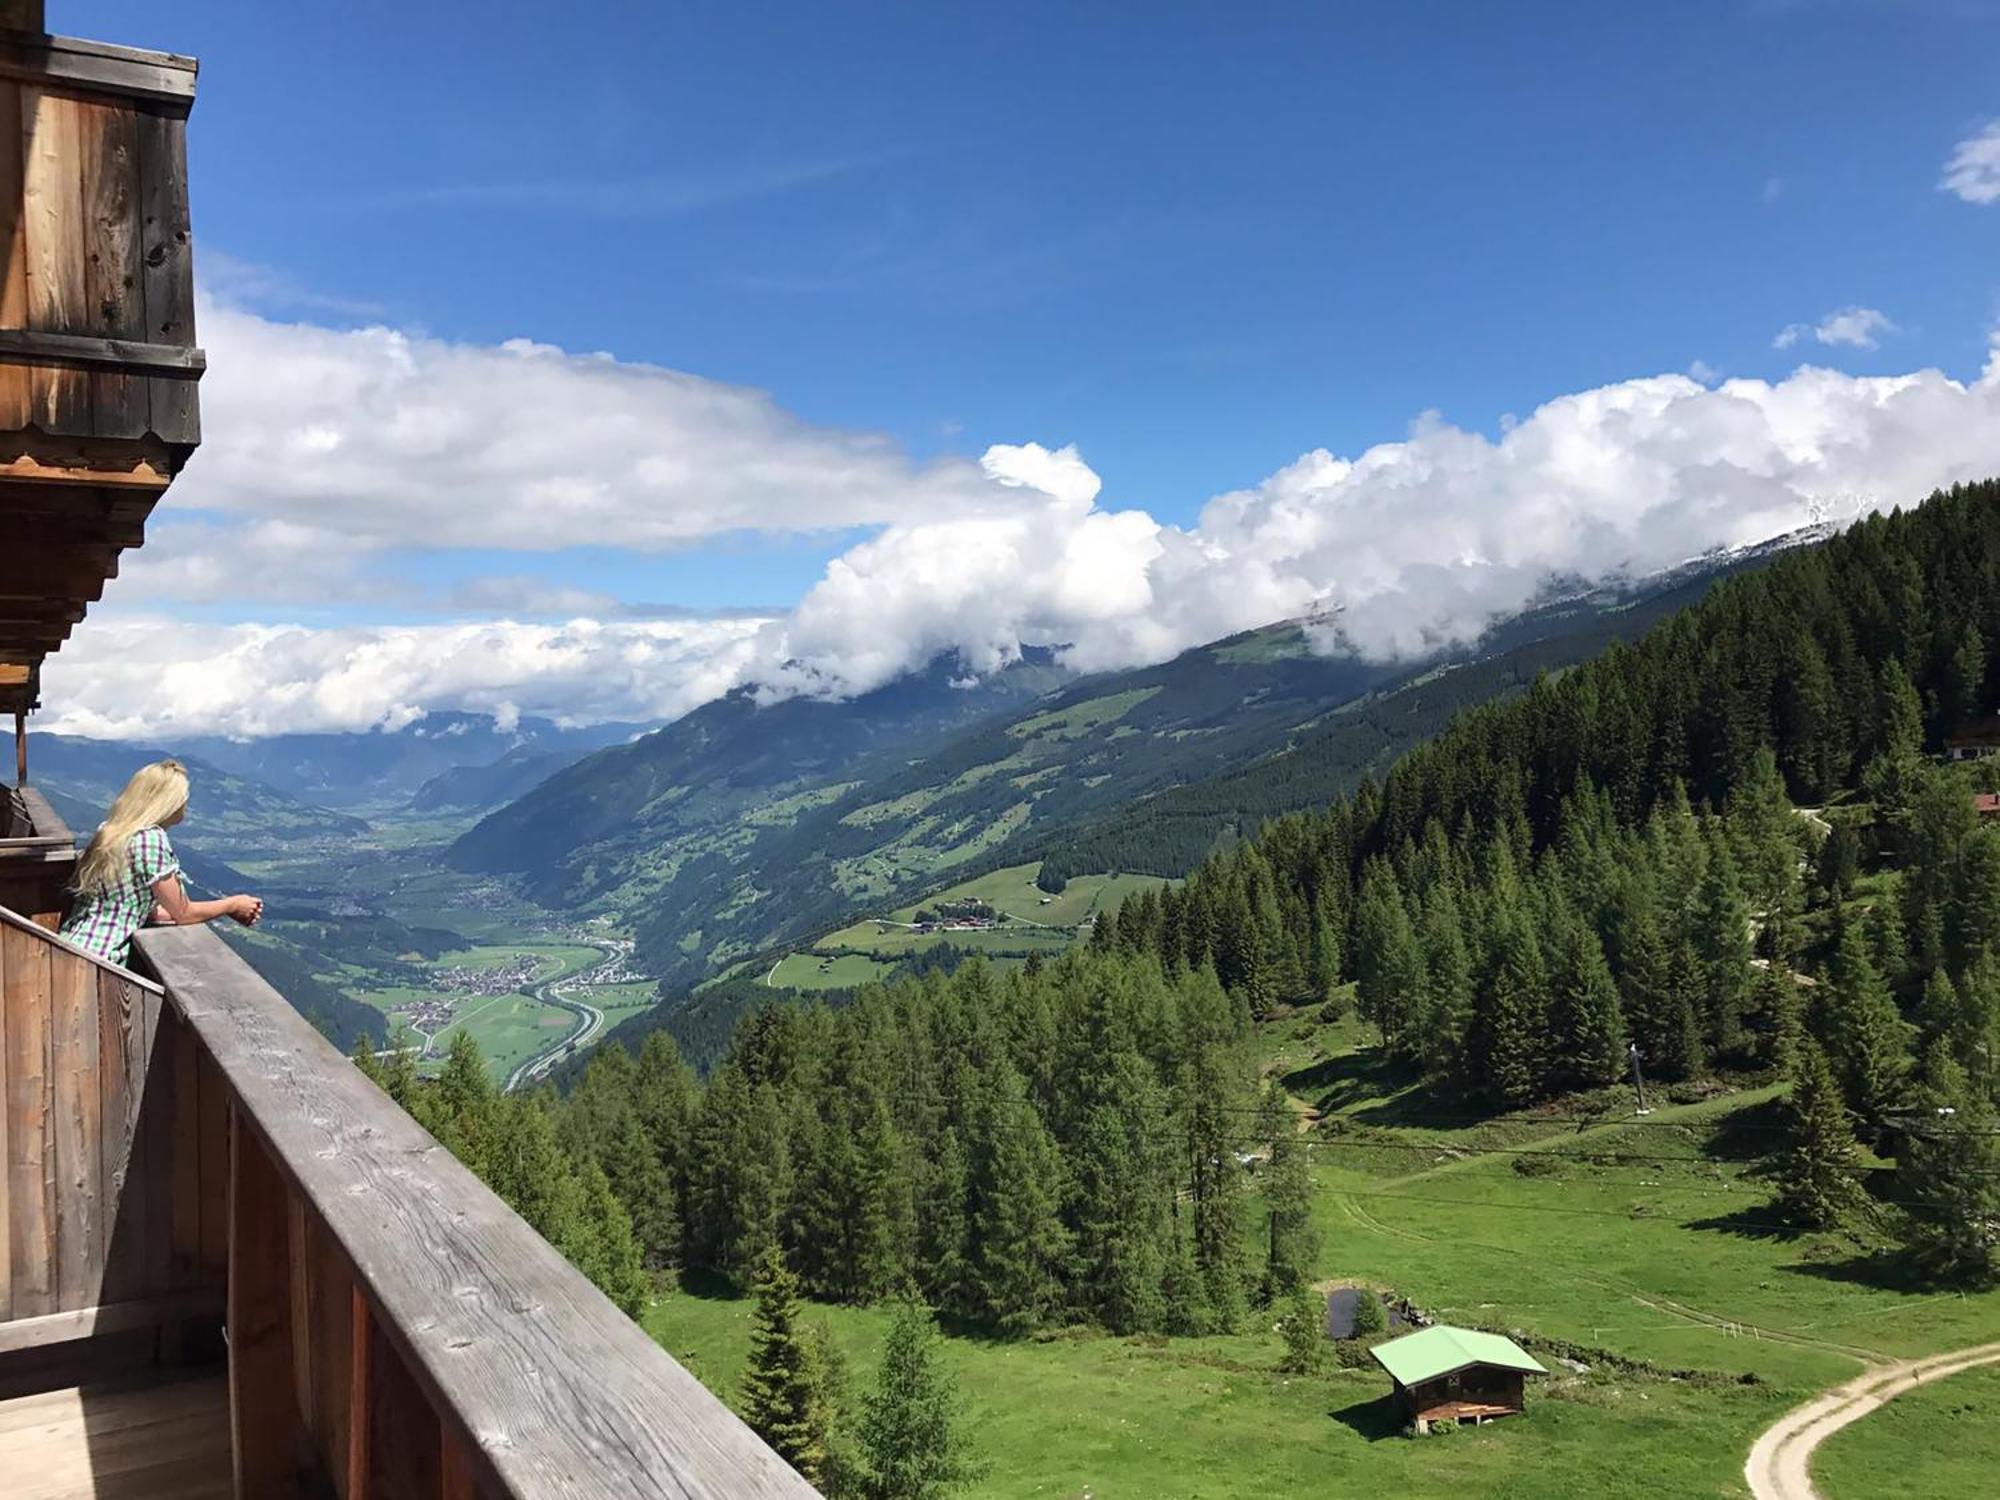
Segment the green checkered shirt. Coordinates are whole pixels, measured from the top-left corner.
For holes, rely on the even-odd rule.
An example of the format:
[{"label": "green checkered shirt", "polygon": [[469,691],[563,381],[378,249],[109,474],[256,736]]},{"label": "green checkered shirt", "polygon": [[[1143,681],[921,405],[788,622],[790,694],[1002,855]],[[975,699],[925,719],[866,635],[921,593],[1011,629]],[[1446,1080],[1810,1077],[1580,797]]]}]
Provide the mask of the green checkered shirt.
[{"label": "green checkered shirt", "polygon": [[180,874],[180,867],[164,830],[156,826],[137,830],[128,844],[126,872],[118,879],[88,895],[80,896],[60,932],[68,940],[120,966],[128,962],[130,939],[147,922],[155,904],[153,883],[167,876]]}]

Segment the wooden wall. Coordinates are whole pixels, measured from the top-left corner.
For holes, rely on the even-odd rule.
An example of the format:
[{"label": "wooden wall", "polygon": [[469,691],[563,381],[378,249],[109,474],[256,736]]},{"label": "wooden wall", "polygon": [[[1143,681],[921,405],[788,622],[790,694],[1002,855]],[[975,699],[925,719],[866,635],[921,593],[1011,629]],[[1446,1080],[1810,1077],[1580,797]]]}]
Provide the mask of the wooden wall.
[{"label": "wooden wall", "polygon": [[175,1323],[218,1307],[226,1266],[227,1112],[223,1081],[156,987],[78,953],[8,913],[0,921],[0,1266],[0,1354],[99,1333]]},{"label": "wooden wall", "polygon": [[31,428],[51,437],[129,440],[152,436],[164,444],[190,446],[199,441],[191,241],[185,150],[185,120],[194,74],[186,67],[183,98],[137,96],[132,66],[114,58],[1,44],[0,75],[0,222],[6,226],[6,256],[0,286],[0,431]]}]

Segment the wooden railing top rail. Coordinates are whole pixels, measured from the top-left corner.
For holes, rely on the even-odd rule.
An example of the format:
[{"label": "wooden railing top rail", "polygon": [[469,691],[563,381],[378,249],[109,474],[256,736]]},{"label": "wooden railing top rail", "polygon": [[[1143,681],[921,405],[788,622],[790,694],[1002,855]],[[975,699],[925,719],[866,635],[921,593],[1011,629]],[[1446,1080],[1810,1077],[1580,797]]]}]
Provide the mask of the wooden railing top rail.
[{"label": "wooden railing top rail", "polygon": [[84,959],[99,969],[116,975],[147,991],[157,994],[163,993],[162,986],[154,980],[113,963],[34,922],[27,917],[5,906],[0,906],[0,925],[11,926],[31,933],[55,947]]},{"label": "wooden railing top rail", "polygon": [[527,1500],[561,1496],[679,1497],[683,1500],[811,1500],[816,1492],[439,1143],[369,1081],[210,930],[189,928],[144,932],[135,946],[226,1081],[240,1113],[345,1253],[384,1328],[435,1405],[463,1428],[482,1482],[496,1494]]}]

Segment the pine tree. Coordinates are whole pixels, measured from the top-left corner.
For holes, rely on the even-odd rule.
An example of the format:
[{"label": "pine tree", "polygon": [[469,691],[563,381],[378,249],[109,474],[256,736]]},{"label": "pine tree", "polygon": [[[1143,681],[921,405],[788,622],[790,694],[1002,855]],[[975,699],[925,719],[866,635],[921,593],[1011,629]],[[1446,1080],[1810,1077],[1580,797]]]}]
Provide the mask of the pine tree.
[{"label": "pine tree", "polygon": [[1041,1118],[1028,1102],[1020,1076],[1004,1061],[996,1065],[973,1123],[969,1162],[970,1243],[967,1302],[976,1316],[1003,1335],[1031,1332],[1052,1313],[1061,1293],[1060,1271],[1070,1248],[1070,1237],[1061,1220],[1061,1170],[1057,1151]]},{"label": "pine tree", "polygon": [[1235,1149],[1238,1133],[1234,1126],[1241,1098],[1215,1046],[1200,1047],[1191,1065],[1188,1112],[1190,1251],[1202,1284],[1202,1301],[1218,1328],[1232,1328],[1245,1310],[1241,1177]]},{"label": "pine tree", "polygon": [[640,1245],[633,1231],[632,1221],[603,1169],[594,1161],[586,1163],[581,1170],[583,1236],[587,1259],[578,1266],[629,1317],[637,1319],[644,1310],[651,1289]]},{"label": "pine tree", "polygon": [[1837,1226],[1864,1201],[1857,1173],[1857,1148],[1847,1109],[1822,1049],[1811,1038],[1799,1041],[1792,1067],[1792,1089],[1787,1104],[1787,1130],[1776,1167],[1778,1185],[1777,1210],[1787,1222],[1823,1231]]},{"label": "pine tree", "polygon": [[1911,1123],[1904,1130],[1896,1174],[1897,1197],[1904,1206],[1903,1254],[1910,1268],[1931,1284],[1981,1290],[2000,1282],[2000,1138],[1991,1104],[1968,1086],[1963,1069],[1942,1042],[1934,1043],[1925,1061],[1926,1082],[1919,1091]]},{"label": "pine tree", "polygon": [[1744,1052],[1743,1015],[1752,974],[1751,922],[1748,907],[1726,845],[1719,842],[1712,852],[1707,869],[1696,892],[1690,917],[1692,942],[1702,970],[1701,1020],[1707,1048],[1722,1056],[1737,1056]]},{"label": "pine tree", "polygon": [[1582,922],[1571,919],[1560,934],[1552,983],[1548,1031],[1551,1081],[1556,1088],[1592,1087],[1617,1079],[1625,1062],[1624,1026],[1617,990],[1598,939]]},{"label": "pine tree", "polygon": [[1484,1004],[1475,1012],[1473,1058],[1479,1074],[1479,1085],[1492,1101],[1506,1108],[1529,1103],[1544,1092],[1548,1075],[1545,1045],[1549,1003],[1547,975],[1541,952],[1525,914],[1503,896],[1492,917],[1487,956]]},{"label": "pine tree", "polygon": [[1829,984],[1822,987],[1821,1024],[1824,1043],[1851,1109],[1866,1122],[1878,1124],[1893,1105],[1907,1068],[1907,1027],[1901,1019],[1891,995],[1876,970],[1861,932],[1850,924],[1840,939]]},{"label": "pine tree", "polygon": [[774,1245],[760,1257],[753,1286],[756,1302],[752,1325],[750,1361],[742,1385],[743,1420],[808,1482],[816,1486],[824,1479],[834,1418],[825,1387],[825,1373],[808,1328],[803,1327],[799,1283]]},{"label": "pine tree", "polygon": [[912,1300],[899,1305],[886,1344],[875,1389],[866,1397],[858,1427],[862,1495],[868,1500],[940,1500],[972,1482],[979,1474],[968,1453],[968,1442],[954,1379],[940,1359],[937,1330],[929,1310]]},{"label": "pine tree", "polygon": [[1273,1304],[1291,1296],[1314,1277],[1319,1251],[1319,1232],[1312,1214],[1313,1186],[1307,1148],[1295,1129],[1290,1111],[1286,1109],[1283,1121],[1270,1141],[1270,1156],[1265,1170],[1263,1191],[1267,1218],[1267,1236],[1264,1296]]}]

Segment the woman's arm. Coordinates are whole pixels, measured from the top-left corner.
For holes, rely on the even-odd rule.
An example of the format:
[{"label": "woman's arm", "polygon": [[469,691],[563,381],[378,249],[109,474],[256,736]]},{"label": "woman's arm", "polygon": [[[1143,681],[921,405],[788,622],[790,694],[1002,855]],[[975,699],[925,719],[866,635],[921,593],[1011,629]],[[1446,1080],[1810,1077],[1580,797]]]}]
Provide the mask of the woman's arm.
[{"label": "woman's arm", "polygon": [[242,894],[211,900],[195,901],[188,898],[177,874],[168,874],[154,882],[152,888],[155,899],[154,919],[174,925],[198,925],[224,916],[231,917],[245,925],[254,925],[260,917],[263,903],[259,897]]}]

